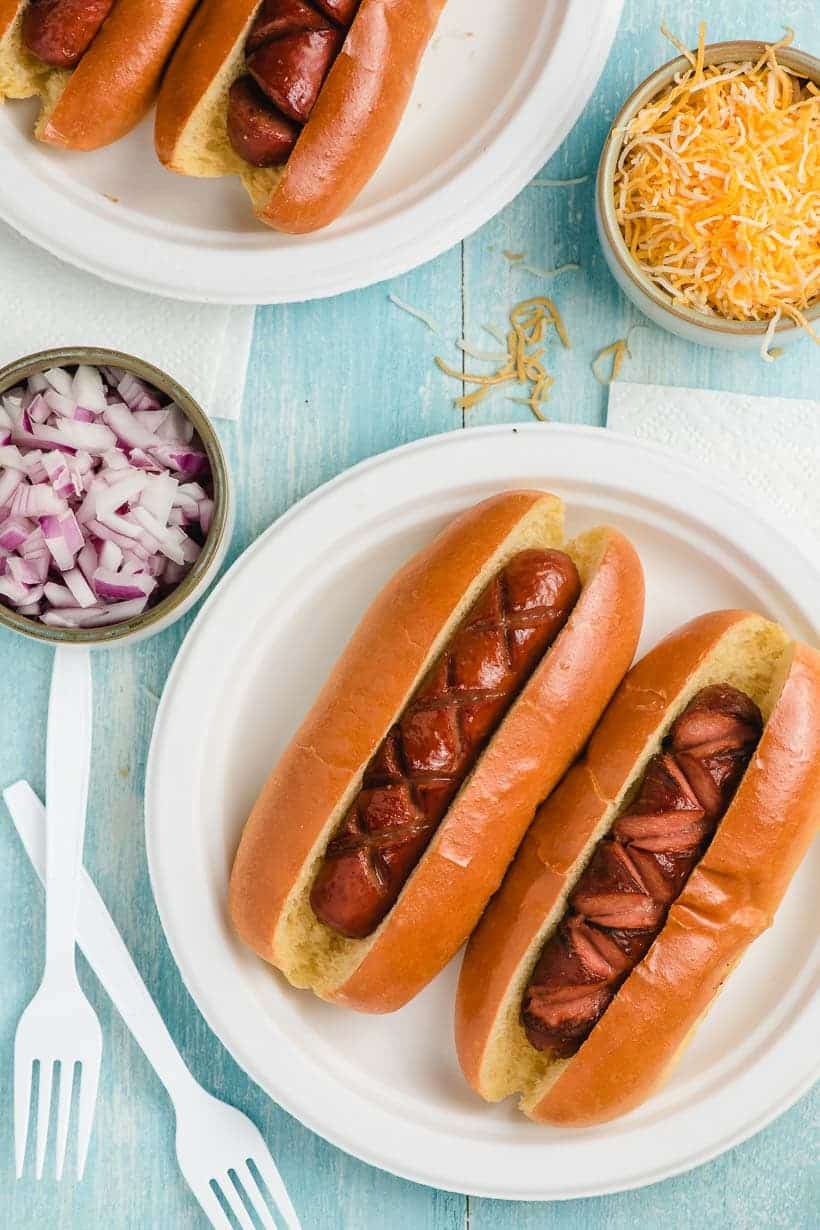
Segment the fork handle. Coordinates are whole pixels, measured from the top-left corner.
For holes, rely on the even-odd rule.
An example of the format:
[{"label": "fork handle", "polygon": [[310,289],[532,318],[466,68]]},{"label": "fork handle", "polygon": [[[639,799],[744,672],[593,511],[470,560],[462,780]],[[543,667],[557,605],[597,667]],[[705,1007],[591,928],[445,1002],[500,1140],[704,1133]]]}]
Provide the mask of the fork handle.
[{"label": "fork handle", "polygon": [[48,716],[46,766],[46,969],[54,973],[59,966],[63,973],[74,970],[75,933],[79,882],[89,783],[92,730],[92,683],[90,653],[85,647],[58,646],[55,651],[52,672]]},{"label": "fork handle", "polygon": [[[187,1068],[112,918],[87,872],[82,868],[78,878],[79,902],[76,933],[78,943],[129,1029],[156,1072],[176,1106],[182,1100],[201,1093],[201,1089]],[[27,853],[41,880],[45,874],[46,810],[28,783],[21,780],[5,790],[3,796]]]}]

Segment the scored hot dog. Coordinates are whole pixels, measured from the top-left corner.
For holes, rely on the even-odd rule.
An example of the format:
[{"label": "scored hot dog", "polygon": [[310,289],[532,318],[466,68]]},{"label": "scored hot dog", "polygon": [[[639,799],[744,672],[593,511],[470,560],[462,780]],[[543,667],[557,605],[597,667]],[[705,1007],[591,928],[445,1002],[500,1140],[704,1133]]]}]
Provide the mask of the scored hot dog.
[{"label": "scored hot dog", "polygon": [[632,545],[612,528],[594,530],[564,545],[561,501],[541,492],[509,492],[468,510],[404,566],[374,601],[318,698],[268,780],[244,828],[231,875],[229,909],[238,935],[296,985],[361,1011],[382,1012],[400,1008],[446,964],[472,930],[541,801],[577,755],[635,652],[643,611],[643,575]]},{"label": "scored hot dog", "polygon": [[159,99],[155,137],[159,160],[172,171],[194,176],[238,175],[252,199],[257,218],[276,229],[300,233],[326,225],[347,208],[381,162],[405,110],[423,53],[434,31],[444,0],[204,0],[170,65]]},{"label": "scored hot dog", "polygon": [[87,50],[113,6],[114,0],[30,0],[23,14],[22,39],[27,50],[48,66],[59,68],[72,68]]},{"label": "scored hot dog", "polygon": [[370,934],[390,909],[451,801],[510,703],[568,618],[580,593],[580,579],[574,561],[562,551],[529,549],[514,556],[482,593],[365,770],[362,787],[331,843],[311,889],[311,905],[318,918],[340,934],[359,938]]},{"label": "scored hot dog", "polygon": [[40,141],[67,148],[90,151],[121,138],[145,116],[155,98],[166,62],[198,0],[0,0],[0,100],[39,96],[43,102],[34,133]]},{"label": "scored hot dog", "polygon": [[635,1107],[662,1081],[744,949],[768,926],[820,818],[820,653],[790,639],[780,627],[749,612],[729,611],[703,616],[671,635],[629,672],[580,761],[539,811],[501,887],[467,946],[456,999],[456,1040],[462,1070],[475,1090],[491,1102],[518,1091],[523,1111],[535,1120],[571,1126],[604,1122]]}]

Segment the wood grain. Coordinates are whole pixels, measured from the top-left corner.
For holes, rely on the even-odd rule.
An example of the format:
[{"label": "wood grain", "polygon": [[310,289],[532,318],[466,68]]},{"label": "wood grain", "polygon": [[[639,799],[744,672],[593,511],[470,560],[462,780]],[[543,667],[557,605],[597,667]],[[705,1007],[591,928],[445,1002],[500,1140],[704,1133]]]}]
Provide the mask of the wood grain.
[{"label": "wood grain", "polygon": [[[463,333],[482,348],[495,345],[480,329],[489,320],[501,325],[514,301],[539,292],[555,296],[574,343],[569,352],[552,345],[547,359],[557,379],[549,412],[557,420],[602,424],[607,396],[589,370],[594,354],[638,322],[622,377],[629,380],[816,397],[820,382],[820,350],[802,341],[775,364],[692,347],[642,322],[618,292],[596,247],[591,181],[573,188],[528,187],[501,215],[462,245],[412,274],[340,299],[260,310],[242,423],[220,427],[241,495],[232,559],[298,498],[357,461],[415,438],[459,427],[463,419],[450,400],[460,387],[433,366],[435,353],[460,367],[461,358],[453,343]],[[143,777],[156,701],[191,617],[145,645],[95,658],[95,754],[86,848],[87,864],[189,1064],[206,1087],[249,1112],[265,1133],[308,1230],[525,1230],[716,1226],[723,1230],[796,1229],[812,1225],[811,1135],[820,1099],[811,1095],[754,1139],[691,1174],[636,1192],[579,1202],[516,1205],[436,1193],[385,1175],[345,1156],[278,1110],[238,1068],[209,1031],[182,984],[160,928],[149,885],[142,824]],[[87,969],[81,973],[104,1026],[105,1050],[97,1121],[85,1183],[13,1180],[10,1085],[13,1029],[39,978],[43,942],[42,897],[5,812],[0,809],[0,969],[3,979],[0,1016],[0,1160],[0,1226],[72,1230],[180,1230],[205,1224],[175,1165],[172,1115],[164,1092]],[[628,0],[616,47],[585,115],[543,173],[553,178],[593,173],[606,129],[622,98],[670,52],[658,29],[662,17],[689,41],[701,16],[710,16],[709,38],[779,37],[783,19],[796,27],[797,43],[817,52],[817,0],[792,0],[789,5],[742,0],[711,13],[694,0]],[[43,792],[49,652],[0,633],[0,787],[23,775]],[[575,259],[583,268],[547,283],[516,269],[502,256],[503,249],[525,251],[531,264],[549,267]],[[501,393],[468,415],[467,425],[529,417]],[[387,301],[389,290],[434,314],[444,335],[438,337]]]}]

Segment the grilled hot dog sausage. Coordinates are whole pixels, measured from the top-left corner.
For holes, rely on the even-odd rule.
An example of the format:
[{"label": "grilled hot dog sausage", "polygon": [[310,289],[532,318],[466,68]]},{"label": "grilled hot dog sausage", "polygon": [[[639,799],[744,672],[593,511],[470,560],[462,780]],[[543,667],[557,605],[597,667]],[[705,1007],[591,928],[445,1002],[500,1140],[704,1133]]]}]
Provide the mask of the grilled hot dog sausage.
[{"label": "grilled hot dog sausage", "polygon": [[23,17],[22,36],[27,49],[45,63],[56,68],[71,68],[78,62],[90,45],[113,6],[115,0],[30,0]]},{"label": "grilled hot dog sausage", "polygon": [[266,42],[248,57],[247,66],[251,75],[277,109],[301,125],[307,122],[325,78],[341,47],[344,35],[335,28],[326,27],[321,29],[308,29]]},{"label": "grilled hot dog sausage", "polygon": [[546,945],[532,975],[522,1006],[522,1019],[528,1039],[535,1048],[565,1059],[575,1054],[613,998],[622,982],[647,952],[727,809],[763,730],[759,708],[745,694],[725,684],[703,688],[673,724],[664,750],[650,761],[636,799],[598,846],[575,888],[561,924]]},{"label": "grilled hot dog sausage", "polygon": [[248,84],[235,83],[229,95],[227,125],[232,148],[244,161],[257,166],[281,165],[286,162],[298,135],[296,128],[291,141],[287,123],[302,125],[309,119],[319,93],[343,43],[347,27],[355,15],[360,0],[316,0],[315,4],[302,0],[265,0],[253,23],[246,42],[246,68],[265,98],[255,97]]},{"label": "grilled hot dog sausage", "polygon": [[256,166],[274,166],[286,161],[296,142],[300,128],[286,117],[269,106],[265,97],[251,78],[245,75],[235,81],[230,90],[227,122],[229,135],[233,148],[247,162]]},{"label": "grilled hot dog sausage", "polygon": [[311,892],[311,905],[319,920],[349,938],[369,935],[389,911],[475,761],[521,688],[568,618],[581,590],[580,578],[571,557],[558,550],[525,550],[513,557],[478,598],[365,770],[362,788],[329,845]]},{"label": "grilled hot dog sausage", "polygon": [[271,40],[308,30],[319,30],[327,27],[327,22],[318,10],[307,0],[265,0],[252,26],[246,42],[246,54],[249,55]]},{"label": "grilled hot dog sausage", "polygon": [[349,26],[352,22],[358,7],[359,0],[315,0],[317,7],[330,18],[342,26]]}]

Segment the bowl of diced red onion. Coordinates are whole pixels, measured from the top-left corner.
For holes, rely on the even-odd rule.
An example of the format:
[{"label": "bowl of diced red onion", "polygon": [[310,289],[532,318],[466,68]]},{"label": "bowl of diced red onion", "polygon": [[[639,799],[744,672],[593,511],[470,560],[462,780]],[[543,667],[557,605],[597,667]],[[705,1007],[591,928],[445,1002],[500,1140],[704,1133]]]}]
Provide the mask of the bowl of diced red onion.
[{"label": "bowl of diced red onion", "polygon": [[0,370],[0,625],[51,643],[103,644],[136,640],[162,629],[186,612],[213,579],[228,548],[232,526],[232,504],[227,467],[217,435],[201,408],[177,382],[150,364],[115,351],[79,348],[44,352],[20,360]]}]

